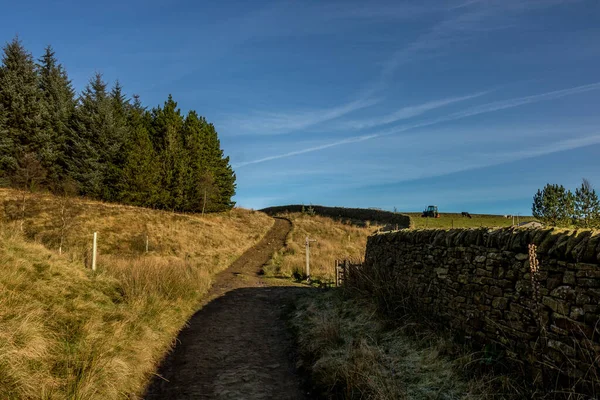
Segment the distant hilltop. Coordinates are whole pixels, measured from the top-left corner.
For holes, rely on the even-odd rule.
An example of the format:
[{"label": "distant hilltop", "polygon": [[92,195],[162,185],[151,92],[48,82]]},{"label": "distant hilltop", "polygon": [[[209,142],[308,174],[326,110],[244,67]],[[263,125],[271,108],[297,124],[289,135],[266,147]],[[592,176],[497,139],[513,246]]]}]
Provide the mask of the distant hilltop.
[{"label": "distant hilltop", "polygon": [[285,205],[265,208],[259,211],[265,212],[270,215],[282,214],[287,212],[292,213],[302,212],[309,213],[341,220],[349,220],[349,222],[358,225],[363,225],[368,221],[375,224],[384,224],[397,225],[398,229],[409,228],[410,224],[410,220],[409,216],[398,213],[369,208],[370,209],[357,208],[331,207],[316,205]]}]

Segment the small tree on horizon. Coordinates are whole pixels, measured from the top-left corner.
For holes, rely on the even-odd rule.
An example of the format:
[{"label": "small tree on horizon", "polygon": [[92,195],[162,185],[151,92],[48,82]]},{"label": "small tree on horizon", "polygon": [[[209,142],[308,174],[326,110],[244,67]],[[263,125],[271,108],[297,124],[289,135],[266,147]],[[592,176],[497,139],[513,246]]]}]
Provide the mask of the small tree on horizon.
[{"label": "small tree on horizon", "polygon": [[533,216],[546,224],[553,226],[566,226],[570,225],[573,219],[575,202],[575,199],[572,193],[564,188],[564,186],[556,184],[547,184],[542,190],[538,190],[533,199],[532,212]]},{"label": "small tree on horizon", "polygon": [[598,226],[600,223],[600,203],[597,195],[590,182],[585,177],[582,181],[581,187],[577,188],[575,192],[575,214],[577,225],[586,228],[590,228]]}]

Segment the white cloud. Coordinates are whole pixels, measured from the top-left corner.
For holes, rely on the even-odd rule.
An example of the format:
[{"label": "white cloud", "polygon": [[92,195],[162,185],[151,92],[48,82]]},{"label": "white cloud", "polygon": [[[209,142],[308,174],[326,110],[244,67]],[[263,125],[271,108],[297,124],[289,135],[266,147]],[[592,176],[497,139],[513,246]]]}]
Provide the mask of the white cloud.
[{"label": "white cloud", "polygon": [[403,126],[367,135],[356,136],[320,145],[276,155],[269,156],[254,160],[241,163],[233,166],[238,168],[249,165],[304,154],[322,150],[346,144],[355,143],[395,134],[429,126],[482,114],[489,113],[515,107],[538,102],[551,100],[567,96],[594,90],[600,89],[600,82],[591,84],[529,96],[494,102],[470,108],[460,112],[455,113],[428,121]]}]

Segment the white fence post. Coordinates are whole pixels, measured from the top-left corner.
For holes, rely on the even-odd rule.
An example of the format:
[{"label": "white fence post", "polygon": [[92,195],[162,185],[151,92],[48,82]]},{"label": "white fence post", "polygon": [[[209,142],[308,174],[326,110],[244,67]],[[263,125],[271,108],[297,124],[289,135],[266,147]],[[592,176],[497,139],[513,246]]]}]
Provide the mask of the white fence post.
[{"label": "white fence post", "polygon": [[309,244],[309,238],[310,237],[306,236],[305,248],[306,252],[306,272],[307,280],[310,281],[310,263],[309,259],[310,255]]},{"label": "white fence post", "polygon": [[149,241],[148,234],[146,234],[145,239],[145,252],[148,253],[149,247]]},{"label": "white fence post", "polygon": [[97,232],[94,232],[93,237],[92,257],[92,270],[95,271],[96,269],[97,248]]},{"label": "white fence post", "polygon": [[306,240],[305,244],[306,248],[306,270],[307,282],[310,282],[310,242],[316,242],[316,240],[313,240],[309,239],[309,236],[306,236]]}]

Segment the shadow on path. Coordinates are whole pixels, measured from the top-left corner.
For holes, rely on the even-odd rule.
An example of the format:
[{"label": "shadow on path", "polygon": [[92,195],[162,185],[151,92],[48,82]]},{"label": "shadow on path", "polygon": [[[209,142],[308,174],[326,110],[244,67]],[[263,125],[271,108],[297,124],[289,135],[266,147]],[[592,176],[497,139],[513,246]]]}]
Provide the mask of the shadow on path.
[{"label": "shadow on path", "polygon": [[231,266],[216,277],[214,285],[207,297],[208,301],[190,320],[187,327],[180,332],[175,349],[166,357],[146,392],[145,399],[308,399],[307,395],[301,390],[301,379],[297,376],[294,364],[294,350],[293,339],[286,328],[283,314],[291,302],[298,296],[311,290],[305,287],[283,286],[269,286],[266,280],[257,275],[259,270],[284,243],[291,226],[288,220],[277,219],[274,226],[261,242],[245,253]]}]

